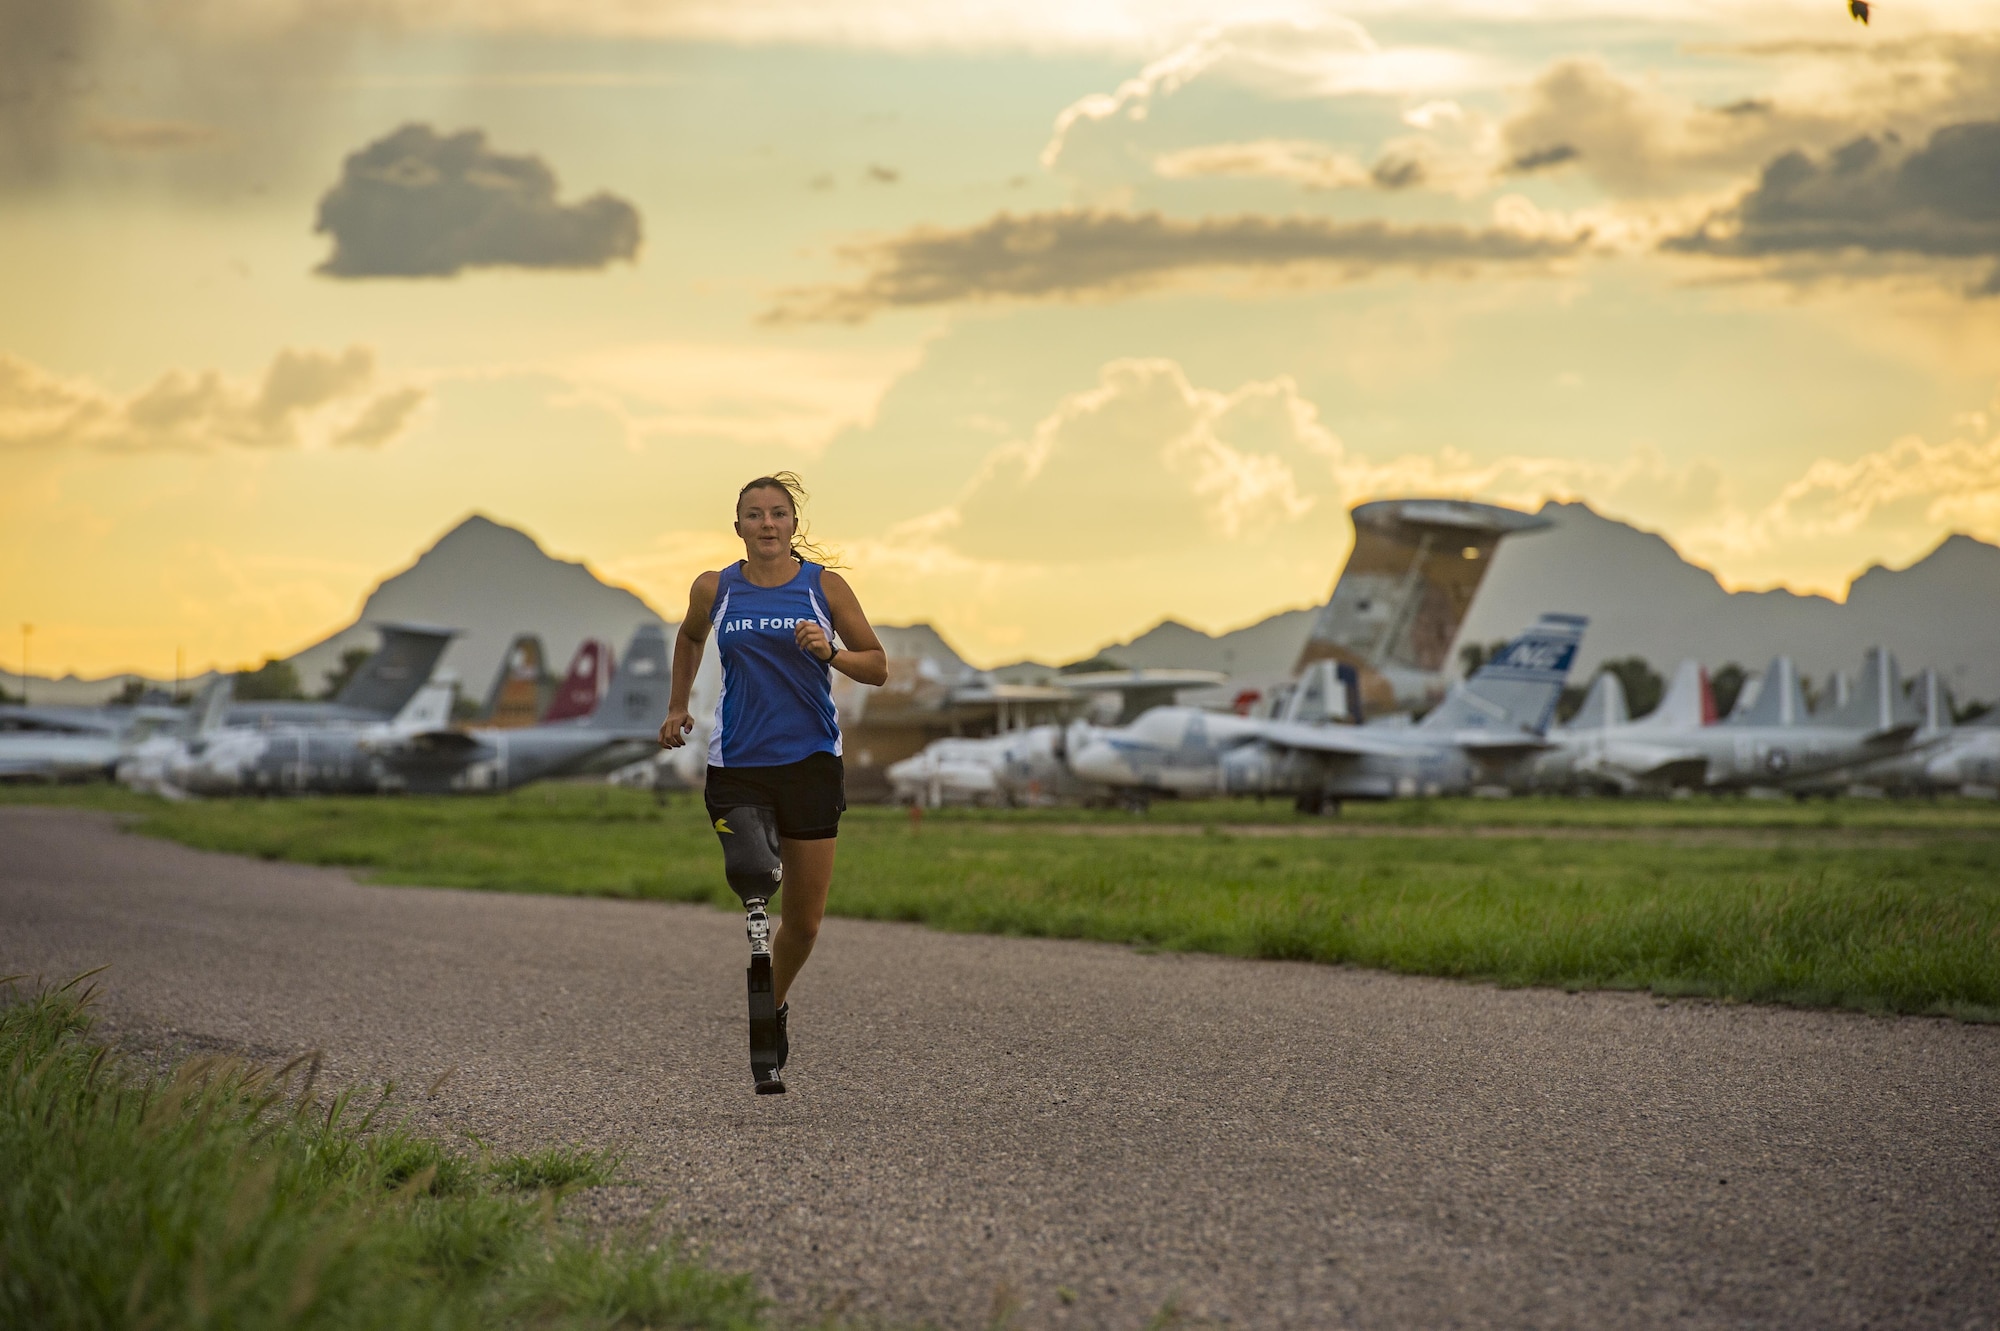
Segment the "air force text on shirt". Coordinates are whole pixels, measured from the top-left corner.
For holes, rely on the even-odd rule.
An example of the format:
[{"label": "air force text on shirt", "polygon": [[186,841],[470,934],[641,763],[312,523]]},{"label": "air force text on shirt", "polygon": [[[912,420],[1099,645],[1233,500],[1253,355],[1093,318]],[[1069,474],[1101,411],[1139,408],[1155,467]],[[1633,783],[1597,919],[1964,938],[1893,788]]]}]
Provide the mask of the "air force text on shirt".
[{"label": "air force text on shirt", "polygon": [[720,627],[720,632],[744,631],[753,629],[766,630],[772,629],[793,630],[799,623],[818,623],[818,619],[807,617],[760,617],[753,619],[745,616],[744,618],[725,620]]}]

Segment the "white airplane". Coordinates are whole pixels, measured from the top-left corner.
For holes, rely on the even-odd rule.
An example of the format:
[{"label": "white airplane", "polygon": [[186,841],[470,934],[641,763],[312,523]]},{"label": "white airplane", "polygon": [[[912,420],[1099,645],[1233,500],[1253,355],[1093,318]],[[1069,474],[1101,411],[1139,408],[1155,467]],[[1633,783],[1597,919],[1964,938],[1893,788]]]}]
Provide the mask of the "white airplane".
[{"label": "white airplane", "polygon": [[1658,706],[1639,721],[1630,720],[1626,696],[1619,676],[1608,670],[1600,672],[1576,717],[1548,734],[1553,747],[1526,764],[1523,774],[1525,788],[1564,790],[1591,788],[1620,793],[1702,786],[1706,777],[1708,756],[1686,736],[1716,721],[1713,700],[1705,670],[1694,660],[1681,661]]},{"label": "white airplane", "polygon": [[[1544,736],[1587,624],[1579,615],[1546,614],[1415,724],[1340,725],[1360,701],[1361,682],[1352,666],[1330,675],[1347,697],[1322,699],[1323,716],[1310,718],[1311,698],[1298,699],[1288,715],[1273,719],[1227,717],[1187,708],[1157,708],[1124,729],[1097,732],[1070,760],[1079,775],[1132,793],[1136,801],[1151,793],[1289,795],[1305,811],[1318,812],[1346,800],[1457,793],[1503,781],[1522,760],[1549,747]],[[1318,692],[1310,675],[1299,690]]]},{"label": "white airplane", "polygon": [[1816,719],[1807,711],[1796,668],[1789,657],[1776,657],[1762,674],[1755,695],[1738,703],[1727,720],[1717,725],[1673,732],[1673,742],[1699,753],[1706,762],[1705,783],[1708,789],[1804,788],[1808,783],[1847,768],[1895,756],[1910,748],[1922,721],[1916,702],[1907,696],[1894,657],[1878,646],[1868,651],[1863,669],[1846,704]]},{"label": "white airplane", "polygon": [[1820,793],[1831,793],[1858,787],[1896,794],[1930,794],[1957,793],[1986,798],[2000,797],[2000,714],[1992,714],[1968,725],[1955,725],[1950,698],[1936,669],[1922,671],[1911,693],[1922,720],[1905,748],[1887,756],[1875,757],[1827,770],[1811,778],[1793,783],[1792,789]]}]

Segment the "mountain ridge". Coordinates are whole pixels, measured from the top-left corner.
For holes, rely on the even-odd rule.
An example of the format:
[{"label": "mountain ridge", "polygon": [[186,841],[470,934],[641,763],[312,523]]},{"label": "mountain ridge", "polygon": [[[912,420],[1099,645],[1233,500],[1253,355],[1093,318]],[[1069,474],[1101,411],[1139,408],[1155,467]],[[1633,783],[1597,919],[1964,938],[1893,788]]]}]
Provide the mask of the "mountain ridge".
[{"label": "mountain ridge", "polygon": [[[1961,700],[2000,697],[2000,547],[1957,532],[1903,569],[1872,563],[1853,579],[1845,602],[1781,589],[1728,592],[1713,572],[1686,560],[1663,536],[1599,514],[1583,503],[1548,503],[1541,510],[1551,529],[1504,542],[1462,628],[1461,643],[1512,637],[1546,609],[1585,613],[1593,620],[1576,668],[1582,679],[1606,659],[1639,654],[1663,671],[1686,655],[1714,667],[1732,659],[1755,670],[1780,651],[1792,655],[1809,675],[1855,668],[1865,648],[1880,642],[1897,654],[1907,673],[1937,664]],[[601,637],[621,651],[636,624],[677,627],[636,593],[601,579],[584,563],[551,556],[530,534],[474,511],[370,591],[356,620],[289,657],[309,692],[316,691],[348,646],[373,647],[372,622],[413,620],[464,629],[441,663],[459,674],[463,695],[482,700],[509,640],[517,631],[541,634],[551,669],[560,670],[583,637]],[[1252,687],[1288,677],[1316,613],[1316,606],[1282,610],[1232,631],[1212,635],[1169,617],[1126,642],[1112,642],[1095,653],[1130,667],[1182,667],[1221,670]],[[897,655],[932,657],[952,675],[968,668],[945,636],[928,623],[879,627],[884,641]],[[100,702],[132,675],[123,673],[100,680],[30,680],[38,702]],[[1001,678],[1033,680],[1053,676],[1060,666],[1024,660],[996,670]]]}]

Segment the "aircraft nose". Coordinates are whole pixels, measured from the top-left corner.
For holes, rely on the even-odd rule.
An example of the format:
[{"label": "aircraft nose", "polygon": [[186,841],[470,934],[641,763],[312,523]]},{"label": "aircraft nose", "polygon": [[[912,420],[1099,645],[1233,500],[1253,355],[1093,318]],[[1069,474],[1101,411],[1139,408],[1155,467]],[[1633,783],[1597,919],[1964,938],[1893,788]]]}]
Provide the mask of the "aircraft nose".
[{"label": "aircraft nose", "polygon": [[1129,762],[1110,744],[1100,741],[1093,741],[1084,744],[1072,753],[1070,763],[1073,771],[1083,779],[1113,785],[1130,783],[1133,775]]}]

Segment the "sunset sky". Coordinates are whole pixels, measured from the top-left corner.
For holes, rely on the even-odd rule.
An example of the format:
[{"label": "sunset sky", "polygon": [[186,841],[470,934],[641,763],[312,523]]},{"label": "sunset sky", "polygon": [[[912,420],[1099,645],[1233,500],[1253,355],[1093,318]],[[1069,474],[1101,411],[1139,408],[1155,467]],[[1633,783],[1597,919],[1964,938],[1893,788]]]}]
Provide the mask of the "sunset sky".
[{"label": "sunset sky", "polygon": [[878,622],[932,621],[975,662],[1071,658],[1169,617],[1216,631],[1323,598],[1351,540],[1344,509],[1372,496],[1443,492],[1523,505],[1570,497],[1664,535],[1730,585],[1841,593],[1870,563],[1909,564],[1953,530],[2000,541],[2000,0],[1881,0],[1864,28],[1835,0],[1376,0],[1351,6],[1126,0],[779,0],[0,0],[0,664],[14,668],[28,620],[38,671],[191,670],[293,651],[350,620],[368,590],[472,510],[514,525],[678,616],[691,577],[731,557],[730,503],[743,479],[782,467],[807,478],[813,518]]}]

